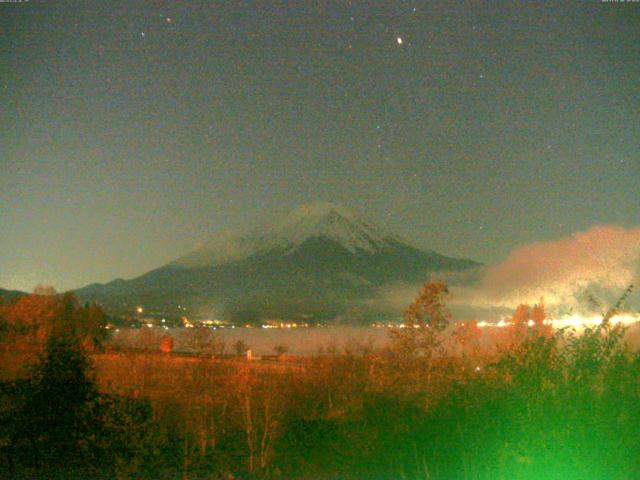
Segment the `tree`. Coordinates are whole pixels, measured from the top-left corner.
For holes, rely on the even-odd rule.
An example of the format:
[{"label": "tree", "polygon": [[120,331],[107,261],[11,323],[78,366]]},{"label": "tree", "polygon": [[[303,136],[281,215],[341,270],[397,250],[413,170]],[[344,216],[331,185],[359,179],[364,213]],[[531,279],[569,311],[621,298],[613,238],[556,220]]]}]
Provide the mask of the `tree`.
[{"label": "tree", "polygon": [[199,327],[201,328],[193,328],[184,333],[183,338],[185,346],[198,356],[209,355],[218,355],[222,356],[224,354],[225,342],[223,338],[210,330],[209,328]]},{"label": "tree", "polygon": [[172,352],[173,351],[174,343],[173,339],[174,338],[169,335],[164,335],[160,340],[160,349],[163,353],[168,354]]},{"label": "tree", "polygon": [[514,326],[519,327],[521,326],[524,327],[528,326],[528,323],[531,318],[531,310],[529,305],[525,304],[520,304],[515,310],[511,321]]},{"label": "tree", "polygon": [[31,338],[42,346],[51,334],[66,334],[76,336],[85,347],[92,348],[98,346],[106,336],[105,324],[106,320],[105,314],[99,306],[91,304],[81,306],[73,293],[56,294],[50,292],[46,294],[35,294],[23,296],[4,308],[4,316],[9,329],[18,336]]},{"label": "tree", "polygon": [[250,348],[249,347],[242,339],[238,339],[234,344],[234,349],[237,355],[242,356],[240,355],[245,355],[246,351]]},{"label": "tree", "polygon": [[53,296],[57,294],[57,292],[53,286],[39,284],[34,287],[33,292],[34,295],[47,296]]},{"label": "tree", "polygon": [[547,318],[547,314],[545,309],[544,300],[545,299],[541,298],[538,304],[534,305],[534,306],[531,310],[531,320],[535,326],[542,326]]},{"label": "tree", "polygon": [[283,344],[279,344],[274,346],[273,350],[277,357],[281,357],[285,355],[289,350],[288,346],[287,346]]},{"label": "tree", "polygon": [[432,328],[437,331],[442,331],[446,329],[451,320],[451,313],[446,307],[445,303],[450,295],[447,285],[441,282],[427,282],[423,286],[418,296],[410,306],[406,310],[404,314],[406,324],[413,326],[427,326]]},{"label": "tree", "polygon": [[116,395],[103,395],[98,392],[90,364],[77,337],[68,333],[50,335],[38,363],[33,366],[27,379],[14,382],[12,388],[5,389],[3,401],[13,406],[12,411],[3,410],[0,424],[6,427],[5,444],[0,446],[0,456],[6,465],[0,466],[0,478],[38,478],[57,479],[80,478],[118,478],[116,470],[125,462],[132,462],[144,450],[147,434],[152,428],[150,407],[147,403]]},{"label": "tree", "polygon": [[161,342],[161,338],[155,329],[144,326],[138,330],[138,331],[134,341],[135,343],[135,348],[145,351],[156,351],[160,346]]},{"label": "tree", "polygon": [[97,388],[90,374],[89,364],[81,349],[78,339],[70,334],[50,336],[39,362],[32,368],[30,378],[20,386],[22,405],[15,414],[9,438],[10,444],[10,453],[9,458],[13,460],[16,471],[31,470],[50,472],[52,477],[63,476],[84,464],[81,442],[88,437],[93,428],[92,421],[86,417],[86,406],[97,397]]},{"label": "tree", "polygon": [[409,388],[414,388],[418,384],[409,378],[413,375],[418,377],[423,376],[429,377],[428,373],[423,374],[423,370],[428,371],[432,366],[435,352],[439,350],[443,353],[442,349],[443,341],[442,333],[448,326],[451,320],[451,314],[446,306],[446,301],[449,297],[449,290],[445,283],[438,282],[428,282],[423,285],[417,298],[405,311],[405,328],[390,330],[391,346],[389,353],[393,359],[395,372],[403,371],[403,375],[397,377],[396,385],[403,384]]}]

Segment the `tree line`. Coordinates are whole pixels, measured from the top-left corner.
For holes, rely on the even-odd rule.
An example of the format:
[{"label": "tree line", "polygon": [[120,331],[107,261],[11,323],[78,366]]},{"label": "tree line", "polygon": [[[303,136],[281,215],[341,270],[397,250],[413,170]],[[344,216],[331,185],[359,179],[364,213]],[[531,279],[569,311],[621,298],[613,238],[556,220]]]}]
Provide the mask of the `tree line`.
[{"label": "tree line", "polygon": [[[635,411],[640,399],[640,354],[627,346],[624,327],[606,322],[577,334],[569,330],[553,331],[547,322],[543,303],[516,309],[510,326],[484,334],[473,321],[454,325],[446,306],[449,293],[445,284],[427,283],[406,313],[404,322],[420,328],[395,329],[388,347],[378,349],[352,343],[343,351],[327,351],[305,360],[305,369],[292,371],[254,368],[249,362],[226,363],[202,357],[185,362],[163,354],[96,353],[99,337],[86,327],[91,306],[80,306],[70,297],[56,297],[54,313],[37,310],[50,324],[36,360],[16,378],[0,384],[0,476],[11,478],[316,479],[640,479],[640,422]],[[16,324],[5,306],[0,312],[6,326],[4,342],[17,341]],[[21,333],[38,339],[43,327],[31,326]]]}]

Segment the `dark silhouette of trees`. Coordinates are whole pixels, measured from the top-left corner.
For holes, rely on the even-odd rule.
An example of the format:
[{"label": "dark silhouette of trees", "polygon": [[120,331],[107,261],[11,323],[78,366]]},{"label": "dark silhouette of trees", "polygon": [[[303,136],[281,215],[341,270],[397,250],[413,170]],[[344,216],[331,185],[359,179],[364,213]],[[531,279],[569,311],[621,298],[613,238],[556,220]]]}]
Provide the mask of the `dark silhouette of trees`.
[{"label": "dark silhouette of trees", "polygon": [[18,471],[54,472],[61,477],[74,473],[76,468],[84,463],[81,443],[95,429],[87,415],[87,405],[94,401],[97,394],[95,384],[88,376],[88,363],[81,351],[79,342],[72,335],[65,334],[51,336],[47,342],[45,351],[39,363],[33,368],[29,379],[20,385],[21,407],[15,413],[15,423],[11,429],[9,457]]},{"label": "dark silhouette of trees", "polygon": [[237,356],[238,355],[245,355],[249,347],[242,339],[238,339],[233,345],[234,350]]},{"label": "dark silhouette of trees", "polygon": [[115,478],[119,460],[132,462],[143,445],[143,441],[150,428],[151,411],[148,404],[115,395],[99,394],[91,367],[78,337],[67,330],[50,335],[38,362],[32,367],[26,379],[2,384],[1,395],[0,424],[5,443],[0,449],[3,469],[0,473],[10,478],[49,478],[54,479]]},{"label": "dark silhouette of trees", "polygon": [[54,290],[36,288],[36,292],[47,292],[22,296],[5,306],[1,310],[9,333],[17,344],[31,344],[36,343],[43,346],[51,334],[59,335],[63,334],[77,337],[85,348],[92,349],[100,345],[106,337],[106,317],[103,311],[99,306],[92,304],[81,306],[73,293],[56,294]]},{"label": "dark silhouette of trees", "polygon": [[[482,329],[474,322],[450,326],[446,302],[449,293],[443,284],[428,284],[410,308],[406,320],[410,328],[394,329],[394,339],[386,348],[349,344],[343,349],[292,362],[247,362],[161,354],[157,351],[131,354],[93,354],[103,376],[99,390],[82,339],[86,338],[73,318],[86,318],[71,301],[50,304],[59,312],[50,318],[58,327],[50,334],[38,363],[19,381],[0,383],[0,478],[256,479],[477,479],[602,478],[618,480],[640,478],[640,423],[635,412],[640,401],[640,354],[627,346],[624,327],[607,322],[580,332],[550,330],[543,301],[532,307],[521,305],[504,328]],[[149,401],[118,395],[117,391],[141,392]],[[237,350],[244,351],[247,346],[238,341]]]}]

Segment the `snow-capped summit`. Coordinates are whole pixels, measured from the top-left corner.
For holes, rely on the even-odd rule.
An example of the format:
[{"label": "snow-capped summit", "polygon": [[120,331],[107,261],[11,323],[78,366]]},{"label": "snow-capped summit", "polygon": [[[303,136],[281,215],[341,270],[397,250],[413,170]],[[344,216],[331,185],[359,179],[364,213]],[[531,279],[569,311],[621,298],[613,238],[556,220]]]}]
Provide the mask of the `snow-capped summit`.
[{"label": "snow-capped summit", "polygon": [[224,317],[241,323],[256,322],[263,318],[330,320],[342,317],[354,322],[379,320],[385,315],[398,315],[397,310],[379,295],[383,286],[396,283],[413,284],[425,281],[433,271],[460,272],[475,268],[479,265],[471,260],[453,258],[411,246],[342,207],[328,203],[315,203],[299,207],[281,219],[242,235],[222,234],[215,241],[176,260],[131,280],[115,281],[105,285],[91,285],[76,292],[83,301],[98,301],[115,309],[126,309],[128,305],[144,303],[150,309],[165,312],[174,312],[177,305],[188,306],[191,311],[221,312]]},{"label": "snow-capped summit", "polygon": [[362,252],[374,253],[387,245],[386,237],[381,229],[359,218],[344,207],[328,203],[314,203],[300,206],[281,221],[276,223],[265,231],[266,237],[279,246],[285,247],[290,251],[294,250],[308,240],[312,238],[324,238],[335,242],[353,254]]},{"label": "snow-capped summit", "polygon": [[278,221],[255,229],[244,235],[225,234],[207,245],[176,260],[173,265],[188,267],[208,266],[219,265],[249,257],[253,255],[277,252],[281,255],[287,255],[294,252],[310,239],[322,239],[334,242],[352,254],[367,253],[371,254],[380,251],[391,244],[392,237],[385,234],[380,228],[361,219],[344,207],[330,203],[320,202],[300,206]]}]

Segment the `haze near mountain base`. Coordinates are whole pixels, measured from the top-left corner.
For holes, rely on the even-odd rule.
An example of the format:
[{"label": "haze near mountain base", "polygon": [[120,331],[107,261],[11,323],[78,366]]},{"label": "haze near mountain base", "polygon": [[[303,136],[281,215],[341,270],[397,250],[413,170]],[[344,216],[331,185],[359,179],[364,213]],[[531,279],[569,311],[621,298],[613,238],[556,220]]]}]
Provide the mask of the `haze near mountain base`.
[{"label": "haze near mountain base", "polygon": [[424,281],[434,272],[471,270],[480,265],[474,261],[449,257],[414,247],[342,207],[327,203],[317,203],[301,206],[282,219],[239,235],[226,235],[166,265],[131,280],[116,280],[105,285],[95,284],[76,291],[81,299],[100,302],[113,312],[130,310],[133,305],[142,305],[146,308],[171,314],[187,306],[190,313],[200,316],[219,318],[244,323],[256,323],[268,319],[300,320],[312,323],[333,321],[355,323],[401,316],[396,308],[383,304],[378,293],[380,287],[397,282],[415,283]]}]

